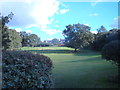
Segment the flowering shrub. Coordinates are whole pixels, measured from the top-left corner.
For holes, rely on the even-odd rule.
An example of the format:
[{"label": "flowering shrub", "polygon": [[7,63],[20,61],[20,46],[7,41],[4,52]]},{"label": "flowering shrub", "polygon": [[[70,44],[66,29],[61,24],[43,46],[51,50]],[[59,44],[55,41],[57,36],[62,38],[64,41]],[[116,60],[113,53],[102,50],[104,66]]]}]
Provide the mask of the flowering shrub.
[{"label": "flowering shrub", "polygon": [[53,83],[52,79],[52,75],[51,70],[53,66],[52,63],[52,61],[46,56],[38,54],[34,54],[30,52],[26,51],[3,51],[2,60],[3,58],[2,63],[2,67],[3,65],[2,70],[3,68],[2,73],[3,71],[2,75],[2,79],[3,79],[2,83],[2,87],[3,89],[6,88],[34,88],[32,89],[37,88],[48,88],[52,87]]}]

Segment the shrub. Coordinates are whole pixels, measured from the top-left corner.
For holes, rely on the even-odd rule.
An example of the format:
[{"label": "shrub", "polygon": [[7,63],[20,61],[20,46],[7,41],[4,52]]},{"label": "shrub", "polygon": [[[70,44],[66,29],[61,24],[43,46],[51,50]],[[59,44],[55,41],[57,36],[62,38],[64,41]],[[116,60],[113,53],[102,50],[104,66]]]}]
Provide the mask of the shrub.
[{"label": "shrub", "polygon": [[2,70],[3,68],[2,72],[3,72],[2,76],[3,82],[2,88],[4,89],[9,88],[34,88],[32,89],[37,88],[48,88],[52,87],[53,83],[52,79],[52,75],[51,71],[53,66],[52,62],[49,57],[42,55],[38,54],[34,54],[30,52],[26,51],[12,51],[8,50],[10,51],[3,51],[3,57],[2,55],[3,60],[2,65],[3,65]]},{"label": "shrub", "polygon": [[101,51],[102,58],[110,61],[111,60],[118,64],[120,64],[120,54],[119,56],[120,52],[120,41],[119,40],[116,40],[112,41],[107,44],[102,48],[102,53]]},{"label": "shrub", "polygon": [[110,61],[114,62],[118,67],[118,75],[116,80],[118,80],[116,81],[120,83],[120,40],[115,40],[113,41],[112,41],[107,44],[102,48],[102,53],[101,51],[102,58],[107,60]]}]

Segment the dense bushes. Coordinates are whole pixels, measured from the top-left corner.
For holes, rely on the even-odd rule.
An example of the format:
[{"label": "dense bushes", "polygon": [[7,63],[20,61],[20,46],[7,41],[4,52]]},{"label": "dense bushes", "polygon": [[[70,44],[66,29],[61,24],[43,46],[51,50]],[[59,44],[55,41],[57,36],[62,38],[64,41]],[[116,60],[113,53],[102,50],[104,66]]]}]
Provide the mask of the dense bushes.
[{"label": "dense bushes", "polygon": [[117,64],[118,68],[118,76],[116,80],[118,80],[119,84],[120,82],[120,40],[116,40],[112,41],[104,46],[102,49],[102,53],[101,51],[102,58],[103,58],[109,61],[112,61]]},{"label": "dense bushes", "polygon": [[116,63],[120,63],[120,59],[119,61],[120,57],[120,54],[119,56],[120,52],[120,40],[116,40],[112,41],[104,46],[102,49],[101,55],[103,56],[101,57],[107,60],[112,60]]},{"label": "dense bushes", "polygon": [[3,62],[2,66],[3,64],[2,70],[3,68],[2,80],[3,78],[3,83],[2,88],[48,88],[52,87],[53,82],[52,81],[52,76],[51,72],[52,66],[52,61],[48,57],[38,54],[33,54],[27,51],[12,51],[8,50],[10,51],[4,51],[3,54]]}]

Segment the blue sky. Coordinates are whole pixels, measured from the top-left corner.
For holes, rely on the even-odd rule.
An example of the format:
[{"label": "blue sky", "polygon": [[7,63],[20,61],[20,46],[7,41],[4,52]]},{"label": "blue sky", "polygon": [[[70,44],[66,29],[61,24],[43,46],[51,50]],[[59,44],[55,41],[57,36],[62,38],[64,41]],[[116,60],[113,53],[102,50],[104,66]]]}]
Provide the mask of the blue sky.
[{"label": "blue sky", "polygon": [[105,26],[106,29],[109,30],[113,28],[117,28],[118,24],[119,17],[118,16],[118,2],[102,2],[102,0],[95,0],[95,2],[63,2],[56,0],[41,0],[37,1],[35,0],[24,0],[24,2],[13,2],[9,0],[9,2],[1,2],[0,5],[0,9],[2,13],[2,15],[6,15],[12,12],[15,14],[12,21],[8,24],[9,27],[15,29],[19,32],[20,31],[25,31],[36,34],[40,37],[42,41],[47,39],[58,38],[58,39],[63,38],[62,32],[65,28],[66,25],[72,24],[76,24],[78,23],[87,25],[91,27],[91,31],[96,33],[96,29],[100,28],[101,25]]}]

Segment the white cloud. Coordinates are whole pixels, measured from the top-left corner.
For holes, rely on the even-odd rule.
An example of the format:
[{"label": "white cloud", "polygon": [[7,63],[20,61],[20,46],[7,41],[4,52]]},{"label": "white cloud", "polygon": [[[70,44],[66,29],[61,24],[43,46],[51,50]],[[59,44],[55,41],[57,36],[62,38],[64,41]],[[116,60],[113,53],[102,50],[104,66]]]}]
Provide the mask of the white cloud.
[{"label": "white cloud", "polygon": [[[13,27],[19,27],[28,29],[32,27],[36,27],[43,31],[45,31],[47,34],[49,31],[50,30],[52,30],[52,32],[57,33],[57,30],[55,30],[52,28],[50,28],[50,24],[51,25],[54,23],[52,22],[57,23],[59,22],[57,21],[56,21],[54,16],[57,15],[58,15],[68,12],[68,9],[64,9],[67,7],[62,6],[65,7],[61,9],[60,7],[62,4],[63,3],[59,1],[61,0],[16,0],[18,1],[14,0],[12,3],[12,0],[9,0],[7,3],[7,0],[3,0],[6,1],[1,3],[1,0],[0,1],[0,6],[2,3],[3,10],[2,14],[5,15],[12,11],[13,13],[14,11],[14,14],[12,22],[8,23],[8,26]],[[22,12],[22,16],[21,14]],[[48,29],[49,26],[49,30]],[[20,2],[22,3],[19,3]]]},{"label": "white cloud", "polygon": [[19,28],[14,29],[18,32],[23,31],[21,30],[23,29]]},{"label": "white cloud", "polygon": [[30,30],[26,30],[27,33],[32,33],[32,31]]},{"label": "white cloud", "polygon": [[54,20],[54,18],[50,19],[50,22],[53,22]]},{"label": "white cloud", "polygon": [[98,16],[100,14],[96,13],[91,13],[93,14],[89,14],[89,16]]},{"label": "white cloud", "polygon": [[26,27],[26,28],[37,27],[41,27],[39,25],[35,24],[31,24]]},{"label": "white cloud", "polygon": [[89,24],[87,23],[83,25],[89,26]]},{"label": "white cloud", "polygon": [[120,24],[117,23],[120,23],[120,16],[117,17],[116,16],[113,20],[113,22],[110,26],[110,27],[115,28],[120,28]]},{"label": "white cloud", "polygon": [[[32,7],[34,8],[32,12],[31,11],[31,16],[35,19],[38,24],[39,26],[40,24],[40,28],[43,32],[44,31],[48,34],[54,34],[59,32],[60,31],[55,29],[49,28],[48,30],[48,25],[52,24],[52,23],[54,20],[54,15],[66,13],[68,10],[64,9],[60,9],[59,5],[60,7],[60,2],[57,0],[39,0],[41,1],[36,3],[38,4],[34,6],[36,7]],[[59,21],[55,21],[56,23]]]},{"label": "white cloud", "polygon": [[32,3],[32,0],[25,0],[26,3]]},{"label": "white cloud", "polygon": [[97,31],[91,31],[92,33],[97,34]]},{"label": "white cloud", "polygon": [[62,9],[58,12],[61,14],[63,14],[69,11],[69,9]]}]

